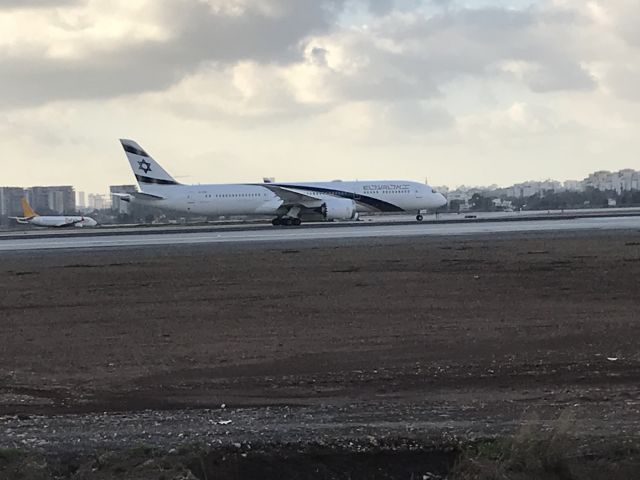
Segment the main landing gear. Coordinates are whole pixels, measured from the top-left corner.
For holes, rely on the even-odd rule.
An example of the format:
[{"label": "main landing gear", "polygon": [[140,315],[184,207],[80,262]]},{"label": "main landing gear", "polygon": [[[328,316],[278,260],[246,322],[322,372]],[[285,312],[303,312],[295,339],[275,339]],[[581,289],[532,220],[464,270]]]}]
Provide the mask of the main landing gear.
[{"label": "main landing gear", "polygon": [[272,225],[275,226],[300,226],[302,222],[299,218],[279,217],[272,220]]}]

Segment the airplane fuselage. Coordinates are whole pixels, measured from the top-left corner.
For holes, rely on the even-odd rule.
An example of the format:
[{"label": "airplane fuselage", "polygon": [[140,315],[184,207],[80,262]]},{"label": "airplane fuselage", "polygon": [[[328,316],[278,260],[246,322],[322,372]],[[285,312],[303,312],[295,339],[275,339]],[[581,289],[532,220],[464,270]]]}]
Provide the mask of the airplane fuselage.
[{"label": "airplane fuselage", "polygon": [[81,228],[86,227],[93,227],[97,225],[96,221],[89,217],[73,216],[38,216],[21,223],[28,223],[35,226],[40,227],[56,228],[71,227]]},{"label": "airplane fuselage", "polygon": [[163,199],[144,202],[157,207],[209,216],[232,215],[250,215],[254,214],[279,215],[284,203],[280,196],[271,191],[269,187],[280,187],[293,192],[318,198],[319,207],[324,202],[335,200],[348,200],[353,202],[358,213],[381,212],[414,212],[438,208],[446,202],[441,195],[426,185],[415,182],[403,181],[366,181],[348,182],[337,181],[333,182],[252,184],[175,185],[144,185],[144,192],[157,195]]}]

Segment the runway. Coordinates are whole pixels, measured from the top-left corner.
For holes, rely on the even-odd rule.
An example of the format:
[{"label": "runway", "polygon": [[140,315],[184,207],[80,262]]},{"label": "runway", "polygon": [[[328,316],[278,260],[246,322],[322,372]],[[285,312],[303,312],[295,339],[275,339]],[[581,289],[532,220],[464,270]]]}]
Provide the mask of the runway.
[{"label": "runway", "polygon": [[614,217],[610,218],[582,218],[562,220],[539,220],[526,222],[495,222],[452,224],[386,224],[342,226],[338,228],[329,227],[296,229],[291,228],[248,229],[240,231],[216,231],[185,233],[132,234],[105,237],[85,235],[73,237],[57,238],[29,238],[0,240],[0,252],[77,249],[92,249],[96,250],[118,248],[214,244],[305,241],[335,239],[355,239],[401,237],[454,236],[499,233],[508,233],[601,230],[640,230],[640,217]]}]

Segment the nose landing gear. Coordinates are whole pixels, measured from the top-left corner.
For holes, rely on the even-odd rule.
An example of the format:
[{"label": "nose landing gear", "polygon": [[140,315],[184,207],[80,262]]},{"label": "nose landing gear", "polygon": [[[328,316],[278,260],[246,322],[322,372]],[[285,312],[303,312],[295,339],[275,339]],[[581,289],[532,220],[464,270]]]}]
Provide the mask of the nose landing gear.
[{"label": "nose landing gear", "polygon": [[423,215],[422,214],[418,214],[416,217],[416,219],[418,222],[422,222],[424,219]]}]

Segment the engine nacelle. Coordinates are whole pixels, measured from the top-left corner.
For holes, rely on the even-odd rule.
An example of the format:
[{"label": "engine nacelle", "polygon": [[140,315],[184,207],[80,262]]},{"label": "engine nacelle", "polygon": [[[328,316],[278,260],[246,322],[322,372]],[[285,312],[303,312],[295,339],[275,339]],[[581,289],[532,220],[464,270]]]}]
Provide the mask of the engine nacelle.
[{"label": "engine nacelle", "polygon": [[328,200],[321,206],[321,212],[325,220],[348,220],[357,219],[356,203],[352,200],[349,199],[333,198]]}]

